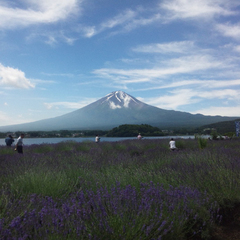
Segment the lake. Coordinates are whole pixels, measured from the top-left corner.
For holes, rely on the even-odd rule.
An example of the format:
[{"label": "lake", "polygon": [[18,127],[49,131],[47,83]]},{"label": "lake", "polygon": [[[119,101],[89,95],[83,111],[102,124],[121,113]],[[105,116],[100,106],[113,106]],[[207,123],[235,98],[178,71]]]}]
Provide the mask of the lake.
[{"label": "lake", "polygon": [[[95,137],[90,137],[70,138],[63,138],[57,137],[59,138],[24,138],[23,143],[25,144],[23,145],[40,144],[44,144],[42,143],[49,144],[53,144],[65,141],[74,141],[78,142],[91,141],[95,141]],[[107,142],[105,141],[111,142],[127,140],[131,140],[138,139],[135,137],[101,137],[100,141],[103,142]],[[174,138],[178,139],[181,138],[186,139],[190,139],[188,138],[194,139],[194,136],[190,135],[188,136],[169,136],[149,137],[144,137],[143,140],[146,139],[167,139]],[[5,143],[5,139],[0,139],[0,145],[6,145]],[[15,143],[17,138],[15,138],[15,142],[13,144]]]}]

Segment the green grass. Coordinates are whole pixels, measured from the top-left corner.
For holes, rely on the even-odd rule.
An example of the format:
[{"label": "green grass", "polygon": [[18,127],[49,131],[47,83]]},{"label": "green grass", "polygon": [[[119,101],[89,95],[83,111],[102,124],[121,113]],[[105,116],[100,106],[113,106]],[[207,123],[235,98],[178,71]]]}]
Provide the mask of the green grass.
[{"label": "green grass", "polygon": [[[90,142],[77,143],[73,142],[65,142],[57,144],[44,144],[25,147],[23,155],[18,154],[10,148],[0,147],[0,188],[1,192],[0,201],[0,218],[5,218],[9,215],[16,216],[24,214],[24,208],[18,209],[14,202],[18,199],[27,199],[32,193],[44,197],[51,197],[55,199],[64,199],[81,191],[93,190],[97,193],[99,186],[110,189],[118,182],[121,187],[132,186],[139,192],[143,183],[161,184],[165,189],[184,186],[196,189],[206,194],[213,204],[217,203],[222,208],[230,206],[240,202],[240,161],[239,138],[231,141],[207,141],[200,138],[195,140],[176,140],[179,151],[172,152],[168,149],[168,140],[157,140],[127,141],[112,143],[106,142],[98,144]],[[123,236],[127,239],[149,239],[142,236],[139,230],[143,223],[150,225],[151,216],[146,215],[134,216],[135,220],[134,227],[129,226],[128,232],[123,231],[132,213],[128,211],[122,213],[122,217],[109,213],[109,220],[111,227],[118,236]],[[205,208],[198,209],[196,203],[192,204],[199,217],[195,222],[194,217],[178,224],[174,220],[174,234],[178,235],[181,240],[184,236],[193,234],[200,224],[199,219],[207,219],[208,214]],[[99,233],[98,225],[93,218],[88,226],[92,234],[100,234],[104,240],[105,233]],[[154,224],[150,235],[154,240],[161,231],[160,222]],[[207,239],[211,230],[210,226],[200,233],[203,239]],[[177,217],[182,211],[181,201],[178,207],[174,210]],[[50,234],[48,239],[62,239],[60,235]],[[25,206],[25,210],[30,209],[32,204]],[[169,239],[174,239],[174,235],[168,234]],[[70,239],[75,233],[68,235],[66,239]],[[96,224],[96,229],[90,224]],[[9,210],[9,206],[15,206]],[[164,220],[168,213],[163,216]]]},{"label": "green grass", "polygon": [[[144,140],[140,142],[130,141],[115,143],[102,143],[97,145],[94,143],[87,143],[65,142],[54,145],[49,144],[37,145],[24,149],[26,153],[11,170],[8,176],[4,175],[0,177],[5,184],[11,186],[11,190],[25,194],[36,193],[48,196],[60,197],[67,192],[75,191],[76,186],[96,188],[96,182],[102,185],[109,187],[118,181],[124,186],[130,184],[137,187],[140,182],[147,182],[152,181],[157,183],[170,184],[174,186],[186,185],[196,187],[199,189],[208,191],[219,200],[223,191],[229,196],[238,198],[235,192],[238,185],[239,178],[236,169],[230,167],[231,156],[223,151],[233,145],[233,151],[238,151],[235,147],[237,141],[230,141],[227,143],[222,141],[214,142],[212,141],[206,146],[199,148],[199,139],[197,140],[182,140],[176,141],[183,148],[177,152],[170,152],[166,141],[157,142]],[[2,148],[0,153],[9,156],[17,153],[6,148]]]}]

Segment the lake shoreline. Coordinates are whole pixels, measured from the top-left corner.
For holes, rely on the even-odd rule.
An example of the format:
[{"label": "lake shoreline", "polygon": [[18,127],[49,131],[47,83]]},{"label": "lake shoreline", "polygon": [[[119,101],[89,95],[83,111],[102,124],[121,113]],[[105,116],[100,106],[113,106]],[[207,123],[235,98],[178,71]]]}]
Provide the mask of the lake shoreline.
[{"label": "lake shoreline", "polygon": [[[66,141],[73,141],[80,142],[91,141],[89,142],[95,141],[95,137],[58,137],[54,138],[24,138],[23,143],[24,141],[24,145],[41,144],[53,144]],[[142,141],[143,140],[148,139],[169,139],[173,138],[178,139],[195,139],[195,136],[193,135],[187,135],[183,136],[165,136],[143,137]],[[100,135],[100,141],[103,142],[113,142],[129,140],[137,140],[137,137],[101,137]],[[5,143],[5,139],[1,138],[3,139],[0,139],[0,145],[6,145]],[[209,136],[205,135],[207,136],[203,136],[204,138],[208,138]],[[15,142],[13,144],[15,143],[17,138],[15,138]]]}]

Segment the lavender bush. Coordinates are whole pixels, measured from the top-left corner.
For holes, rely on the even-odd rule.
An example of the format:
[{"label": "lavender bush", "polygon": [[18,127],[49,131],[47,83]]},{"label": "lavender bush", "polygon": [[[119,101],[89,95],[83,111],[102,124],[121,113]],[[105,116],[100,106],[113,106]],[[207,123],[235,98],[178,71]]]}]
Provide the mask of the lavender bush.
[{"label": "lavender bush", "polygon": [[190,234],[193,236],[204,231],[205,226],[215,220],[217,212],[217,204],[210,202],[206,194],[202,194],[197,190],[182,186],[177,188],[170,186],[167,190],[160,185],[151,184],[140,184],[140,191],[131,186],[122,187],[118,183],[110,189],[104,188],[99,186],[96,192],[91,190],[82,190],[63,199],[55,199],[48,197],[41,197],[35,194],[30,196],[25,199],[10,201],[10,198],[7,206],[16,211],[11,212],[11,218],[9,218],[9,212],[5,212],[5,218],[2,218],[0,224],[0,233],[1,239],[48,239],[53,236],[56,239],[144,239],[173,239],[178,235],[178,239],[184,239],[185,234]]},{"label": "lavender bush", "polygon": [[17,154],[11,149],[0,147],[0,181],[1,185],[0,206],[0,239],[146,239],[208,239],[215,224],[220,221],[219,208],[224,206],[226,202],[239,202],[240,198],[239,188],[240,184],[240,159],[239,140],[225,141],[209,141],[205,149],[199,149],[197,140],[181,140],[183,148],[176,152],[168,151],[168,140],[148,140],[136,141],[131,141],[95,143],[89,142],[78,143],[74,142],[65,142],[57,144],[48,144],[25,146],[23,155]]}]

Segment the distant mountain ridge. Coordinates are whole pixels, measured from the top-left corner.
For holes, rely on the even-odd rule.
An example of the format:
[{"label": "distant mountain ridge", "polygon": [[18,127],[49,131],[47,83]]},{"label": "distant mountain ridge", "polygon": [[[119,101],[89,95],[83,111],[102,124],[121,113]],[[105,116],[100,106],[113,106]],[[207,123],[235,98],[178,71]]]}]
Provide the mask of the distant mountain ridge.
[{"label": "distant mountain ridge", "polygon": [[144,103],[130,95],[122,91],[115,91],[102,98],[82,108],[55,118],[46,119],[28,123],[5,126],[0,127],[0,131],[40,131],[63,130],[108,130],[123,124],[147,124],[158,127],[162,129],[184,127],[197,127],[208,124],[224,121],[228,121],[236,119],[238,117],[207,116],[200,114],[192,114],[185,112],[170,110],[165,110]]}]

